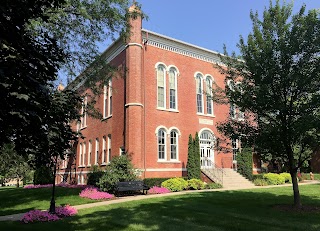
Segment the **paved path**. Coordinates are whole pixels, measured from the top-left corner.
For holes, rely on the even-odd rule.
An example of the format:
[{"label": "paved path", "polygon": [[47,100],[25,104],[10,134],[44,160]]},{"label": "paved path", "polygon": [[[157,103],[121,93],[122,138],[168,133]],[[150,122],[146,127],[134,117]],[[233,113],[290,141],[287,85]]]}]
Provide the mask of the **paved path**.
[{"label": "paved path", "polygon": [[[242,188],[240,184],[238,187],[234,187],[215,189],[208,189],[199,191],[195,190],[176,192],[164,194],[141,195],[122,197],[118,198],[114,200],[104,201],[92,203],[73,206],[74,207],[79,210],[79,209],[83,209],[95,207],[126,202],[153,198],[162,197],[167,197],[171,196],[182,195],[192,193],[204,192],[223,191],[234,190],[249,189],[264,188],[283,187],[287,187],[291,186],[287,184],[284,185],[277,185],[263,186],[243,187]],[[3,221],[16,221],[21,219],[24,213],[20,213],[18,214],[8,215],[4,216],[0,216],[0,222]],[[318,184],[320,183],[320,181],[316,180],[312,181],[305,181],[304,183],[300,183],[299,185]]]}]

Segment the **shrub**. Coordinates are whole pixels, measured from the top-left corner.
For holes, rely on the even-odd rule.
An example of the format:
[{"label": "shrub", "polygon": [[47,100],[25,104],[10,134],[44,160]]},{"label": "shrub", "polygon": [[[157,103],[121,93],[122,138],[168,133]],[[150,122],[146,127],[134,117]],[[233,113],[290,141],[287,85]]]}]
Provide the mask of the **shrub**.
[{"label": "shrub", "polygon": [[161,184],[161,187],[164,187],[168,189],[173,192],[185,190],[188,186],[188,182],[182,178],[172,178],[165,181]]},{"label": "shrub", "polygon": [[254,181],[256,179],[263,179],[263,177],[264,173],[262,174],[256,174],[252,175],[252,180]]},{"label": "shrub", "polygon": [[266,173],[268,174],[264,174],[263,179],[265,179],[268,183],[270,185],[277,185],[284,184],[285,182],[285,177],[275,173]]},{"label": "shrub", "polygon": [[145,185],[146,185],[151,188],[151,187],[155,186],[159,186],[160,187],[162,183],[163,182],[171,178],[145,178],[143,181]]},{"label": "shrub", "polygon": [[285,179],[285,183],[292,183],[292,181],[290,173],[280,173],[280,176],[283,176]]},{"label": "shrub", "polygon": [[39,184],[42,185],[49,184],[53,183],[53,174],[50,167],[44,166],[42,166],[38,168],[34,171],[34,183],[35,185]]},{"label": "shrub", "polygon": [[98,186],[98,184],[100,180],[101,176],[102,177],[104,173],[104,171],[103,171],[96,166],[93,166],[90,173],[88,173],[87,178],[87,185]]},{"label": "shrub", "polygon": [[154,186],[148,190],[148,194],[162,194],[172,192],[168,189],[163,187]]},{"label": "shrub", "polygon": [[110,163],[110,165],[106,166],[106,170],[103,175],[100,179],[98,185],[102,191],[107,191],[111,193],[114,193],[117,182],[128,181],[133,181],[137,179],[136,175],[134,173],[134,169],[129,156],[125,155],[114,157],[113,158]]},{"label": "shrub", "polygon": [[248,179],[251,180],[253,179],[252,168],[253,163],[252,156],[252,150],[250,147],[246,147],[242,149],[242,152],[237,154],[237,171],[242,175]]},{"label": "shrub", "polygon": [[203,189],[204,189],[205,185],[204,184],[201,180],[197,179],[191,179],[187,181],[188,185],[188,189],[198,190]]},{"label": "shrub", "polygon": [[205,188],[208,189],[215,189],[222,188],[222,185],[218,183],[209,183],[205,185]]},{"label": "shrub", "polygon": [[99,188],[93,187],[87,187],[80,192],[79,196],[84,198],[88,198],[93,200],[97,200],[110,199],[114,197],[115,196],[106,192],[102,192],[97,189]]},{"label": "shrub", "polygon": [[268,181],[265,179],[257,178],[253,180],[254,185],[259,186],[267,186],[268,185]]}]

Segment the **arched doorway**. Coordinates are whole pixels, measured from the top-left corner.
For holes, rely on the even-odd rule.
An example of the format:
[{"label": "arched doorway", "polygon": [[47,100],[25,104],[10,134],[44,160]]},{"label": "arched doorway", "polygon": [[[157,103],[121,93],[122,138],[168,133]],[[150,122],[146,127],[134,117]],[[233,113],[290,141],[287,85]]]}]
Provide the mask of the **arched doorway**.
[{"label": "arched doorway", "polygon": [[212,168],[214,165],[214,142],[215,138],[212,132],[208,130],[203,130],[200,134],[199,141],[200,139],[200,160],[201,168]]}]

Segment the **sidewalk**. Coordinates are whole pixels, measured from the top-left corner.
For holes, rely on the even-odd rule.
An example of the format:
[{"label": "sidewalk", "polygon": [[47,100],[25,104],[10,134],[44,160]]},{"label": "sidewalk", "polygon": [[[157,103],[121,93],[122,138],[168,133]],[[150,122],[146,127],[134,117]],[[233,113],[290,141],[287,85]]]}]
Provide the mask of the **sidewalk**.
[{"label": "sidewalk", "polygon": [[[141,200],[160,197],[167,197],[171,196],[182,195],[192,193],[206,192],[223,191],[233,190],[254,189],[263,188],[284,187],[290,187],[291,185],[286,184],[284,185],[277,185],[263,186],[243,187],[242,188],[240,184],[238,187],[234,187],[215,189],[207,189],[199,191],[198,190],[188,191],[175,192],[164,194],[141,195],[122,197],[118,198],[114,200],[104,201],[92,203],[73,206],[74,207],[78,210],[83,209],[106,205],[115,204],[131,201]],[[21,219],[24,213],[18,213],[20,214],[15,214],[3,216],[0,216],[0,222],[3,221],[17,221]],[[298,184],[300,185],[319,184],[320,182],[320,181],[316,180],[312,181],[306,181],[303,183]]]}]

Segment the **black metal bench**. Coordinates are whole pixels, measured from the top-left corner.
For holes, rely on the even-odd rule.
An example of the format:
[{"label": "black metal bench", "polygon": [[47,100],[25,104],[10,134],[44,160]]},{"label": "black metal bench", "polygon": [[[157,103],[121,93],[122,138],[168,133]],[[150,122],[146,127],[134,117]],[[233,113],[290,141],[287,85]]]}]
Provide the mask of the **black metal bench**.
[{"label": "black metal bench", "polygon": [[120,191],[121,192],[123,193],[125,192],[129,193],[130,192],[143,191],[143,194],[146,194],[149,189],[149,187],[145,185],[144,185],[143,181],[126,181],[124,182],[118,182],[116,185],[116,191],[118,195]]}]

